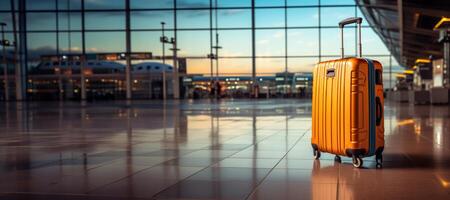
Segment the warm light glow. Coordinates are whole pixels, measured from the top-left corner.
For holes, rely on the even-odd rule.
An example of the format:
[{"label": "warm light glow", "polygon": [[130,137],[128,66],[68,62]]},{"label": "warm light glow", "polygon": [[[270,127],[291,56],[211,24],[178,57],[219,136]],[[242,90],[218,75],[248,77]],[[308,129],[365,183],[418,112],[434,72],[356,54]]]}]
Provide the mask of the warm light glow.
[{"label": "warm light glow", "polygon": [[119,60],[118,59],[116,54],[109,54],[107,55],[106,56],[106,60],[111,61]]},{"label": "warm light glow", "polygon": [[433,30],[436,30],[442,27],[440,26],[446,22],[450,23],[450,18],[444,17],[442,17],[440,21],[434,26]]},{"label": "warm light glow", "polygon": [[72,75],[72,70],[68,69],[70,70],[66,70],[65,69],[64,74],[68,76]]},{"label": "warm light glow", "polygon": [[412,70],[404,70],[404,74],[414,74],[414,71]]},{"label": "warm light glow", "polygon": [[429,63],[432,61],[430,59],[422,58],[418,58],[420,59],[416,59],[415,63],[417,64],[418,63]]},{"label": "warm light glow", "polygon": [[439,176],[437,176],[438,179],[441,184],[444,188],[450,188],[450,181],[446,180],[443,178]]},{"label": "warm light glow", "polygon": [[84,74],[88,76],[93,74],[93,73],[92,69],[84,69]]},{"label": "warm light glow", "polygon": [[416,69],[417,69],[417,65],[415,65],[411,68]]},{"label": "warm light glow", "polygon": [[402,120],[398,122],[397,123],[398,126],[402,126],[406,125],[413,124],[415,123],[414,119],[404,119],[406,120]]},{"label": "warm light glow", "polygon": [[415,134],[420,135],[421,133],[421,125],[419,124],[415,124],[414,126]]},{"label": "warm light glow", "polygon": [[396,77],[399,78],[406,78],[406,75],[404,74],[398,74],[400,73],[396,74]]}]

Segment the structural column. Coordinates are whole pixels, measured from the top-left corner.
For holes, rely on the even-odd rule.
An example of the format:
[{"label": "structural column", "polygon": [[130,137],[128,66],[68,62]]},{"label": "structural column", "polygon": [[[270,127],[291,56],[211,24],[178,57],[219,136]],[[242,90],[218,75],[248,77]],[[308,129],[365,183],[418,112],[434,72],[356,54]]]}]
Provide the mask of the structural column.
[{"label": "structural column", "polygon": [[173,78],[172,82],[174,99],[179,99],[180,97],[180,86],[178,68],[178,60],[177,53],[178,49],[177,45],[178,41],[177,34],[177,0],[174,0],[174,32],[173,51]]},{"label": "structural column", "polygon": [[6,45],[7,45],[5,41],[6,40],[5,38],[4,27],[6,26],[5,22],[0,24],[1,28],[2,50],[2,62],[4,66],[3,65],[4,89],[4,95],[5,101],[9,101],[9,88],[8,69],[8,65],[6,53]]},{"label": "structural column", "polygon": [[252,0],[251,5],[251,12],[252,16],[251,18],[252,44],[252,87],[251,91],[252,93],[252,97],[256,97],[256,88],[257,84],[256,75],[256,51],[255,32],[255,0]]},{"label": "structural column", "polygon": [[86,51],[85,32],[85,0],[82,0],[81,2],[82,16],[81,14],[82,32],[82,52],[80,70],[80,77],[81,97],[81,101],[87,100],[86,99],[86,83],[85,79],[84,68],[86,64]]},{"label": "structural column", "polygon": [[212,0],[210,0],[209,20],[210,24],[209,30],[210,32],[210,54],[208,56],[210,59],[210,84],[214,83],[213,82],[213,63],[213,29],[213,11]]},{"label": "structural column", "polygon": [[449,88],[450,88],[450,45],[450,30],[441,30],[442,39],[443,45],[443,64],[444,78],[443,83],[444,87]]},{"label": "structural column", "polygon": [[[59,35],[59,6],[58,1],[55,1],[55,6],[56,14],[55,12],[56,18],[55,22],[56,30],[56,52],[58,63],[58,68],[57,72],[58,78],[58,93],[59,101],[63,101],[64,100],[63,91],[64,91],[63,86],[63,79],[62,74],[63,70],[61,65],[61,61]],[[69,55],[69,59],[70,57],[72,55]]]},{"label": "structural column", "polygon": [[[284,30],[285,36],[284,40],[285,44],[285,54],[284,58],[285,64],[284,62],[285,66],[284,86],[285,84],[284,89],[285,95],[287,94],[288,97],[291,97],[292,90],[291,86],[293,85],[288,82],[288,32],[287,25],[288,21],[287,14],[287,0],[285,0],[284,3],[284,24],[285,22]],[[289,89],[288,87],[289,84]]]},{"label": "structural column", "polygon": [[404,38],[403,31],[403,21],[404,23],[403,14],[403,0],[397,0],[397,10],[398,18],[399,36],[399,40],[400,54],[400,58],[399,62],[402,63],[403,63],[404,58],[403,49],[403,42]]},{"label": "structural column", "polygon": [[17,33],[16,12],[15,5],[16,1],[15,0],[11,0],[10,3],[11,11],[11,15],[13,32],[13,36],[14,52],[12,61],[13,61],[15,68],[15,72],[16,96],[16,100],[20,101],[23,100],[23,94],[25,93],[23,87],[23,81],[21,77],[22,77],[23,69],[22,71],[21,65],[19,65],[17,61],[18,53],[18,40]]},{"label": "structural column", "polygon": [[[18,11],[19,9],[19,39],[20,37],[19,46],[19,65],[16,65],[16,70],[15,74],[16,82],[16,100],[20,101],[26,99],[26,75],[28,67],[28,63],[27,38],[27,30],[26,23],[27,25],[26,16],[26,0],[19,0]],[[14,3],[11,4],[12,9],[14,9]],[[15,25],[15,17],[13,17],[13,22]],[[17,35],[15,36],[15,40],[17,41]]]},{"label": "structural column", "polygon": [[132,99],[132,95],[131,76],[131,50],[131,41],[130,22],[130,0],[126,0],[125,11],[126,9],[126,78],[126,99],[128,100]]},{"label": "structural column", "polygon": [[[165,22],[161,22],[162,28],[162,36],[160,40],[162,44],[162,61],[164,65],[164,67],[166,66],[165,63],[166,65],[165,58],[166,60],[165,49],[165,45],[168,41],[168,39],[165,35]],[[162,94],[163,100],[165,100],[167,99],[167,95],[166,78],[166,72],[165,67],[162,71]]]}]

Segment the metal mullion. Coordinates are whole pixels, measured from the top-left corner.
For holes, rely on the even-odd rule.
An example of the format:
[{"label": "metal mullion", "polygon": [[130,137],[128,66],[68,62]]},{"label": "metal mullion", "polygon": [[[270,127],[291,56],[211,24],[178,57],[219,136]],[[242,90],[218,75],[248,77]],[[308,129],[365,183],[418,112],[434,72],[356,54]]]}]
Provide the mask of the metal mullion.
[{"label": "metal mullion", "polygon": [[[219,58],[224,59],[250,59],[253,57],[251,56],[222,56]],[[318,58],[318,55],[290,55],[292,56],[288,56],[288,58]],[[263,59],[283,58],[285,56],[257,56],[254,58]],[[208,57],[202,56],[187,56],[183,58],[190,59],[209,59]],[[388,54],[382,54],[378,55],[376,54],[370,55],[368,54],[365,56],[370,57],[389,57],[392,55]],[[324,57],[333,57],[338,58],[341,56],[339,55],[321,55]],[[37,60],[29,60],[32,61],[39,61],[39,59],[35,59]],[[387,72],[382,72],[385,73],[389,73]]]},{"label": "metal mullion", "polygon": [[284,40],[285,44],[285,56],[284,54],[285,68],[284,80],[285,96],[287,92],[287,84],[288,62],[288,43],[287,38],[288,40],[287,17],[287,0],[284,0],[285,5],[284,8],[284,28],[285,36]]},{"label": "metal mullion", "polygon": [[[209,20],[210,24],[209,30],[210,36],[210,54],[212,57],[213,53],[213,26],[212,13],[213,11],[212,0],[210,0]],[[211,56],[210,61],[210,81],[212,84],[213,80],[213,59]]]},{"label": "metal mullion", "polygon": [[256,15],[255,4],[255,0],[251,0],[252,7],[251,12],[251,31],[252,37],[251,35],[252,43],[252,83],[253,81],[251,92],[251,97],[256,97],[257,94],[253,94],[256,86],[257,86],[256,79],[256,37],[256,30],[255,19]]},{"label": "metal mullion", "polygon": [[[257,9],[282,9],[286,7],[289,8],[308,8],[327,7],[331,8],[348,7],[357,7],[357,5],[355,4],[350,4],[346,5],[310,5],[288,6],[256,6],[253,8]],[[131,12],[136,11],[171,11],[174,9],[172,8],[133,8],[135,9],[130,9]],[[85,9],[85,12],[124,12],[126,11],[125,7],[124,9]],[[234,10],[239,9],[244,10],[246,9],[251,10],[252,8],[251,6],[239,6],[235,7],[218,7],[217,10]],[[193,10],[208,10],[211,8],[207,7],[192,7],[190,8],[176,8],[176,10],[186,10],[184,11]],[[26,12],[32,13],[47,12],[56,12],[56,9],[46,9],[44,10],[27,10]],[[61,12],[80,12],[83,10],[81,9],[73,9],[69,10],[63,9],[58,10]],[[9,12],[11,11],[5,10],[0,10],[0,14],[2,12]]]},{"label": "metal mullion", "polygon": [[[320,29],[318,28],[325,29],[336,29],[340,27],[336,26],[325,26],[321,27],[317,26],[301,26],[297,27],[287,27],[287,29]],[[87,29],[84,31],[89,32],[123,32],[127,30],[125,29]],[[219,31],[225,31],[230,30],[228,31],[237,30],[252,30],[252,28],[250,27],[238,27],[234,28],[218,28]],[[209,31],[209,28],[178,28],[177,31]],[[284,27],[255,27],[255,30],[283,30],[286,28]],[[26,32],[30,33],[47,33],[56,32],[56,30],[31,30]],[[161,31],[161,29],[131,29],[131,31],[141,32],[146,31]],[[58,30],[61,32],[81,32],[81,28],[80,30]],[[362,28],[371,28],[371,26],[362,26]],[[165,29],[168,31],[174,31],[174,29]],[[14,31],[5,31],[5,33],[11,33]],[[347,28],[355,28],[353,27],[344,27]]]},{"label": "metal mullion", "polygon": [[[155,11],[174,10],[171,8],[133,8],[135,9],[131,9],[131,11]],[[253,8],[250,6],[239,6],[235,7],[217,7],[218,10],[227,10],[246,9],[250,10]],[[285,8],[285,6],[255,6],[255,9],[281,9]],[[207,7],[192,7],[188,8],[177,8],[177,10],[208,10],[211,8]],[[300,5],[296,6],[286,6],[289,8],[313,8],[320,7],[317,5]],[[357,5],[324,5],[321,7],[354,7]]]},{"label": "metal mullion", "polygon": [[320,4],[321,6],[321,2],[322,1],[318,0],[318,28],[319,26],[318,31],[318,58],[319,60],[317,61],[321,62],[322,55],[320,54],[322,54],[321,50],[322,52],[321,33],[322,28],[321,23],[321,9]]},{"label": "metal mullion", "polygon": [[[224,59],[250,59],[253,57],[249,55],[250,56],[222,56],[219,58]],[[288,56],[288,58],[318,58],[318,55],[290,55],[292,56]],[[265,59],[278,58],[285,58],[285,56],[255,56],[255,58]],[[208,57],[200,56],[187,56],[183,58],[190,59],[208,59]],[[369,57],[388,57],[391,55],[389,54],[382,54],[380,55],[375,54],[371,55],[366,55]],[[333,57],[340,58],[340,55],[322,55],[322,57]]]}]

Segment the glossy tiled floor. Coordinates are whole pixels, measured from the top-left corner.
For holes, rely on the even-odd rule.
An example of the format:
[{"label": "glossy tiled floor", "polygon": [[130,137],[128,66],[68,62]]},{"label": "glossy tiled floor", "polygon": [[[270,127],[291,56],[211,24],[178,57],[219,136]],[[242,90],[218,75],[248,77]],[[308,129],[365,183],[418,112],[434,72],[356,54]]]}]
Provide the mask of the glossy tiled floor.
[{"label": "glossy tiled floor", "polygon": [[275,100],[255,101],[241,100],[212,103],[206,101],[177,103],[145,102],[135,102],[129,106],[124,102],[113,102],[82,105],[75,103],[58,103],[0,104],[0,199],[191,199],[394,199],[450,199],[450,110],[448,106],[410,106],[406,104],[387,104],[385,112],[386,138],[384,169],[375,169],[373,158],[365,159],[364,169],[353,169],[349,159],[344,159],[344,163],[334,163],[332,155],[324,154],[319,161],[313,161],[310,143],[311,105],[309,101],[295,100]]}]

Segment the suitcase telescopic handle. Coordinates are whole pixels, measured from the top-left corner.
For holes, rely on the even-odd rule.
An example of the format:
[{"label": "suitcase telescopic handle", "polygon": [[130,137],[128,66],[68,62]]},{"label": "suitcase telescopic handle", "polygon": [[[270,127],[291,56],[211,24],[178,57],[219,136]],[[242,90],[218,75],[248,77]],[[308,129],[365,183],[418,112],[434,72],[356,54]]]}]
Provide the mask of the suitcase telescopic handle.
[{"label": "suitcase telescopic handle", "polygon": [[362,57],[362,53],[361,38],[361,30],[362,18],[360,17],[352,17],[343,20],[339,22],[339,27],[341,30],[341,57],[344,58],[344,26],[350,24],[356,23],[358,27],[358,57]]}]

